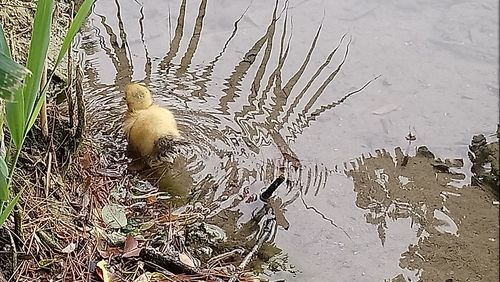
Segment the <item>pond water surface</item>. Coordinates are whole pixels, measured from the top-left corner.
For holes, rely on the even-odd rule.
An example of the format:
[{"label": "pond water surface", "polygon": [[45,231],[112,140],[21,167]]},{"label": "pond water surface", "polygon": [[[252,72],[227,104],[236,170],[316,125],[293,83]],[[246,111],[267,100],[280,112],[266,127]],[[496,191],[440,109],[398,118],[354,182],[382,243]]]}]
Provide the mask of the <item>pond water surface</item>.
[{"label": "pond water surface", "polygon": [[272,277],[296,281],[381,281],[402,274],[407,278],[418,277],[419,271],[400,267],[401,255],[422,236],[409,217],[385,222],[385,239],[381,240],[379,227],[367,220],[365,207],[359,206],[353,182],[343,171],[352,168],[351,161],[382,148],[407,147],[405,137],[410,130],[418,136],[413,145],[425,145],[437,155],[465,159],[465,184],[470,178],[468,172],[467,147],[473,134],[494,132],[498,118],[498,1],[492,1],[346,1],[225,1],[101,0],[96,3],[79,45],[85,52],[84,68],[89,117],[94,136],[117,161],[116,168],[125,173],[125,166],[117,164],[124,159],[125,142],[120,127],[125,106],[122,93],[123,87],[129,82],[144,82],[154,91],[156,102],[171,109],[176,116],[182,133],[192,144],[179,162],[181,176],[176,181],[185,187],[192,186],[190,201],[210,206],[214,217],[224,210],[241,211],[238,223],[247,222],[255,205],[244,200],[245,195],[256,194],[273,181],[281,169],[285,169],[290,183],[276,193],[286,205],[285,216],[290,225],[288,230],[279,227],[274,241],[288,256],[298,273],[278,272]]}]

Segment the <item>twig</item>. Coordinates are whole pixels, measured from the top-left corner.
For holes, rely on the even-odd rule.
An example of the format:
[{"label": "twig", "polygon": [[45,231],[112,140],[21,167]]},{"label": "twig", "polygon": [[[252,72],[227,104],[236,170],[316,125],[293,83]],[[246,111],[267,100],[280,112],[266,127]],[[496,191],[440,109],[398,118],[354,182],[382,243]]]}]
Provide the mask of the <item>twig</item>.
[{"label": "twig", "polygon": [[52,156],[51,152],[48,153],[47,170],[46,178],[45,193],[45,197],[48,198],[49,196],[50,179],[51,175],[52,163]]},{"label": "twig", "polygon": [[14,237],[12,236],[12,232],[9,231],[11,230],[7,230],[8,233],[11,241],[12,249],[12,273],[14,273],[18,265],[17,255],[17,251],[16,244],[14,240]]},{"label": "twig", "polygon": [[[65,93],[68,106],[68,112],[70,127],[71,132],[73,132],[74,124],[74,105],[73,101],[72,96],[73,74],[72,53],[72,48],[70,47],[67,51],[67,85]],[[70,17],[68,23],[68,29],[72,22],[74,11],[74,3],[72,0],[71,12]]]},{"label": "twig", "polygon": [[83,79],[83,73],[80,66],[78,66],[76,72],[75,95],[76,93],[77,106],[78,122],[75,134],[75,152],[79,146],[83,141],[84,130],[86,126],[85,107],[83,95],[83,87],[82,83]]},{"label": "twig", "polygon": [[206,265],[210,268],[219,262],[234,255],[238,255],[243,253],[243,249],[234,249],[234,250],[218,255],[209,259]]}]

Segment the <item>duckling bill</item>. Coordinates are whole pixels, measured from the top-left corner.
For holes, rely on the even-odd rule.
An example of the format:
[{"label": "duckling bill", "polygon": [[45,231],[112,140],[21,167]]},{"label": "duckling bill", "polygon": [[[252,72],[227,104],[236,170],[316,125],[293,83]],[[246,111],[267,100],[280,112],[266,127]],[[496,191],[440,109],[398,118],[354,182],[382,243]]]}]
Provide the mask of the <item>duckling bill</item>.
[{"label": "duckling bill", "polygon": [[126,138],[128,142],[128,149],[132,156],[137,156],[143,159],[151,166],[152,162],[164,159],[170,154],[174,152],[175,144],[180,140],[181,136],[177,128],[177,124],[173,114],[167,109],[154,104],[151,93],[148,88],[134,83],[126,86],[124,91],[128,109],[125,115],[123,126]]}]

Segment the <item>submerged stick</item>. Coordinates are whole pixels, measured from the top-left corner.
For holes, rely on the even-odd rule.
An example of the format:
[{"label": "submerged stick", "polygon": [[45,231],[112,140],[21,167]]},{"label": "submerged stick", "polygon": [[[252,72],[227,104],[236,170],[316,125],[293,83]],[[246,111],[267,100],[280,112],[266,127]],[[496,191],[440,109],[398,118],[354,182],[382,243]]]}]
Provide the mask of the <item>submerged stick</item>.
[{"label": "submerged stick", "polygon": [[238,281],[238,277],[243,271],[260,249],[264,243],[268,240],[271,234],[272,230],[272,225],[275,220],[271,218],[267,219],[264,225],[263,232],[261,236],[259,238],[257,242],[252,249],[245,257],[237,268],[238,272],[233,275],[228,281],[229,282],[234,282]]},{"label": "submerged stick", "polygon": [[267,202],[272,195],[283,182],[284,182],[285,178],[283,175],[280,175],[279,177],[275,179],[271,185],[260,195],[260,199],[264,202]]}]

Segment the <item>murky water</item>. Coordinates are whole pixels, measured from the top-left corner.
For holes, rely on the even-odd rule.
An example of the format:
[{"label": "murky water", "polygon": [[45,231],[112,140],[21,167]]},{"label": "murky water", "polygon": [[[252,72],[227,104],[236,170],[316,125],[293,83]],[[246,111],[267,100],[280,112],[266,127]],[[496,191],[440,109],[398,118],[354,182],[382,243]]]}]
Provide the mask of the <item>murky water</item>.
[{"label": "murky water", "polygon": [[[467,146],[473,134],[494,132],[498,117],[498,22],[496,1],[414,1],[410,3],[366,1],[164,1],[97,1],[80,44],[85,53],[84,69],[88,105],[93,133],[114,161],[110,167],[125,173],[124,140],[119,126],[125,107],[122,94],[123,86],[132,81],[144,82],[154,91],[156,102],[173,109],[183,135],[194,144],[187,148],[167,182],[177,187],[193,186],[189,199],[211,207],[214,218],[224,210],[241,210],[240,224],[248,220],[255,206],[245,200],[271,183],[283,166],[289,177],[289,185],[277,193],[286,207],[285,216],[290,225],[289,230],[279,229],[274,242],[289,255],[289,260],[300,272],[294,275],[286,272],[274,274],[294,281],[330,281],[333,273],[336,281],[380,281],[401,274],[409,278],[417,276],[419,271],[400,268],[400,256],[422,236],[409,218],[385,221],[384,236],[380,234],[380,226],[367,219],[365,206],[360,205],[352,180],[344,174],[345,165],[363,154],[372,153],[379,148],[407,147],[405,138],[410,128],[417,136],[416,145],[425,144],[437,155],[466,159]],[[326,219],[331,220],[349,234],[350,238]],[[312,206],[320,211],[327,219],[307,207]],[[464,172],[471,167],[466,161]]]}]

